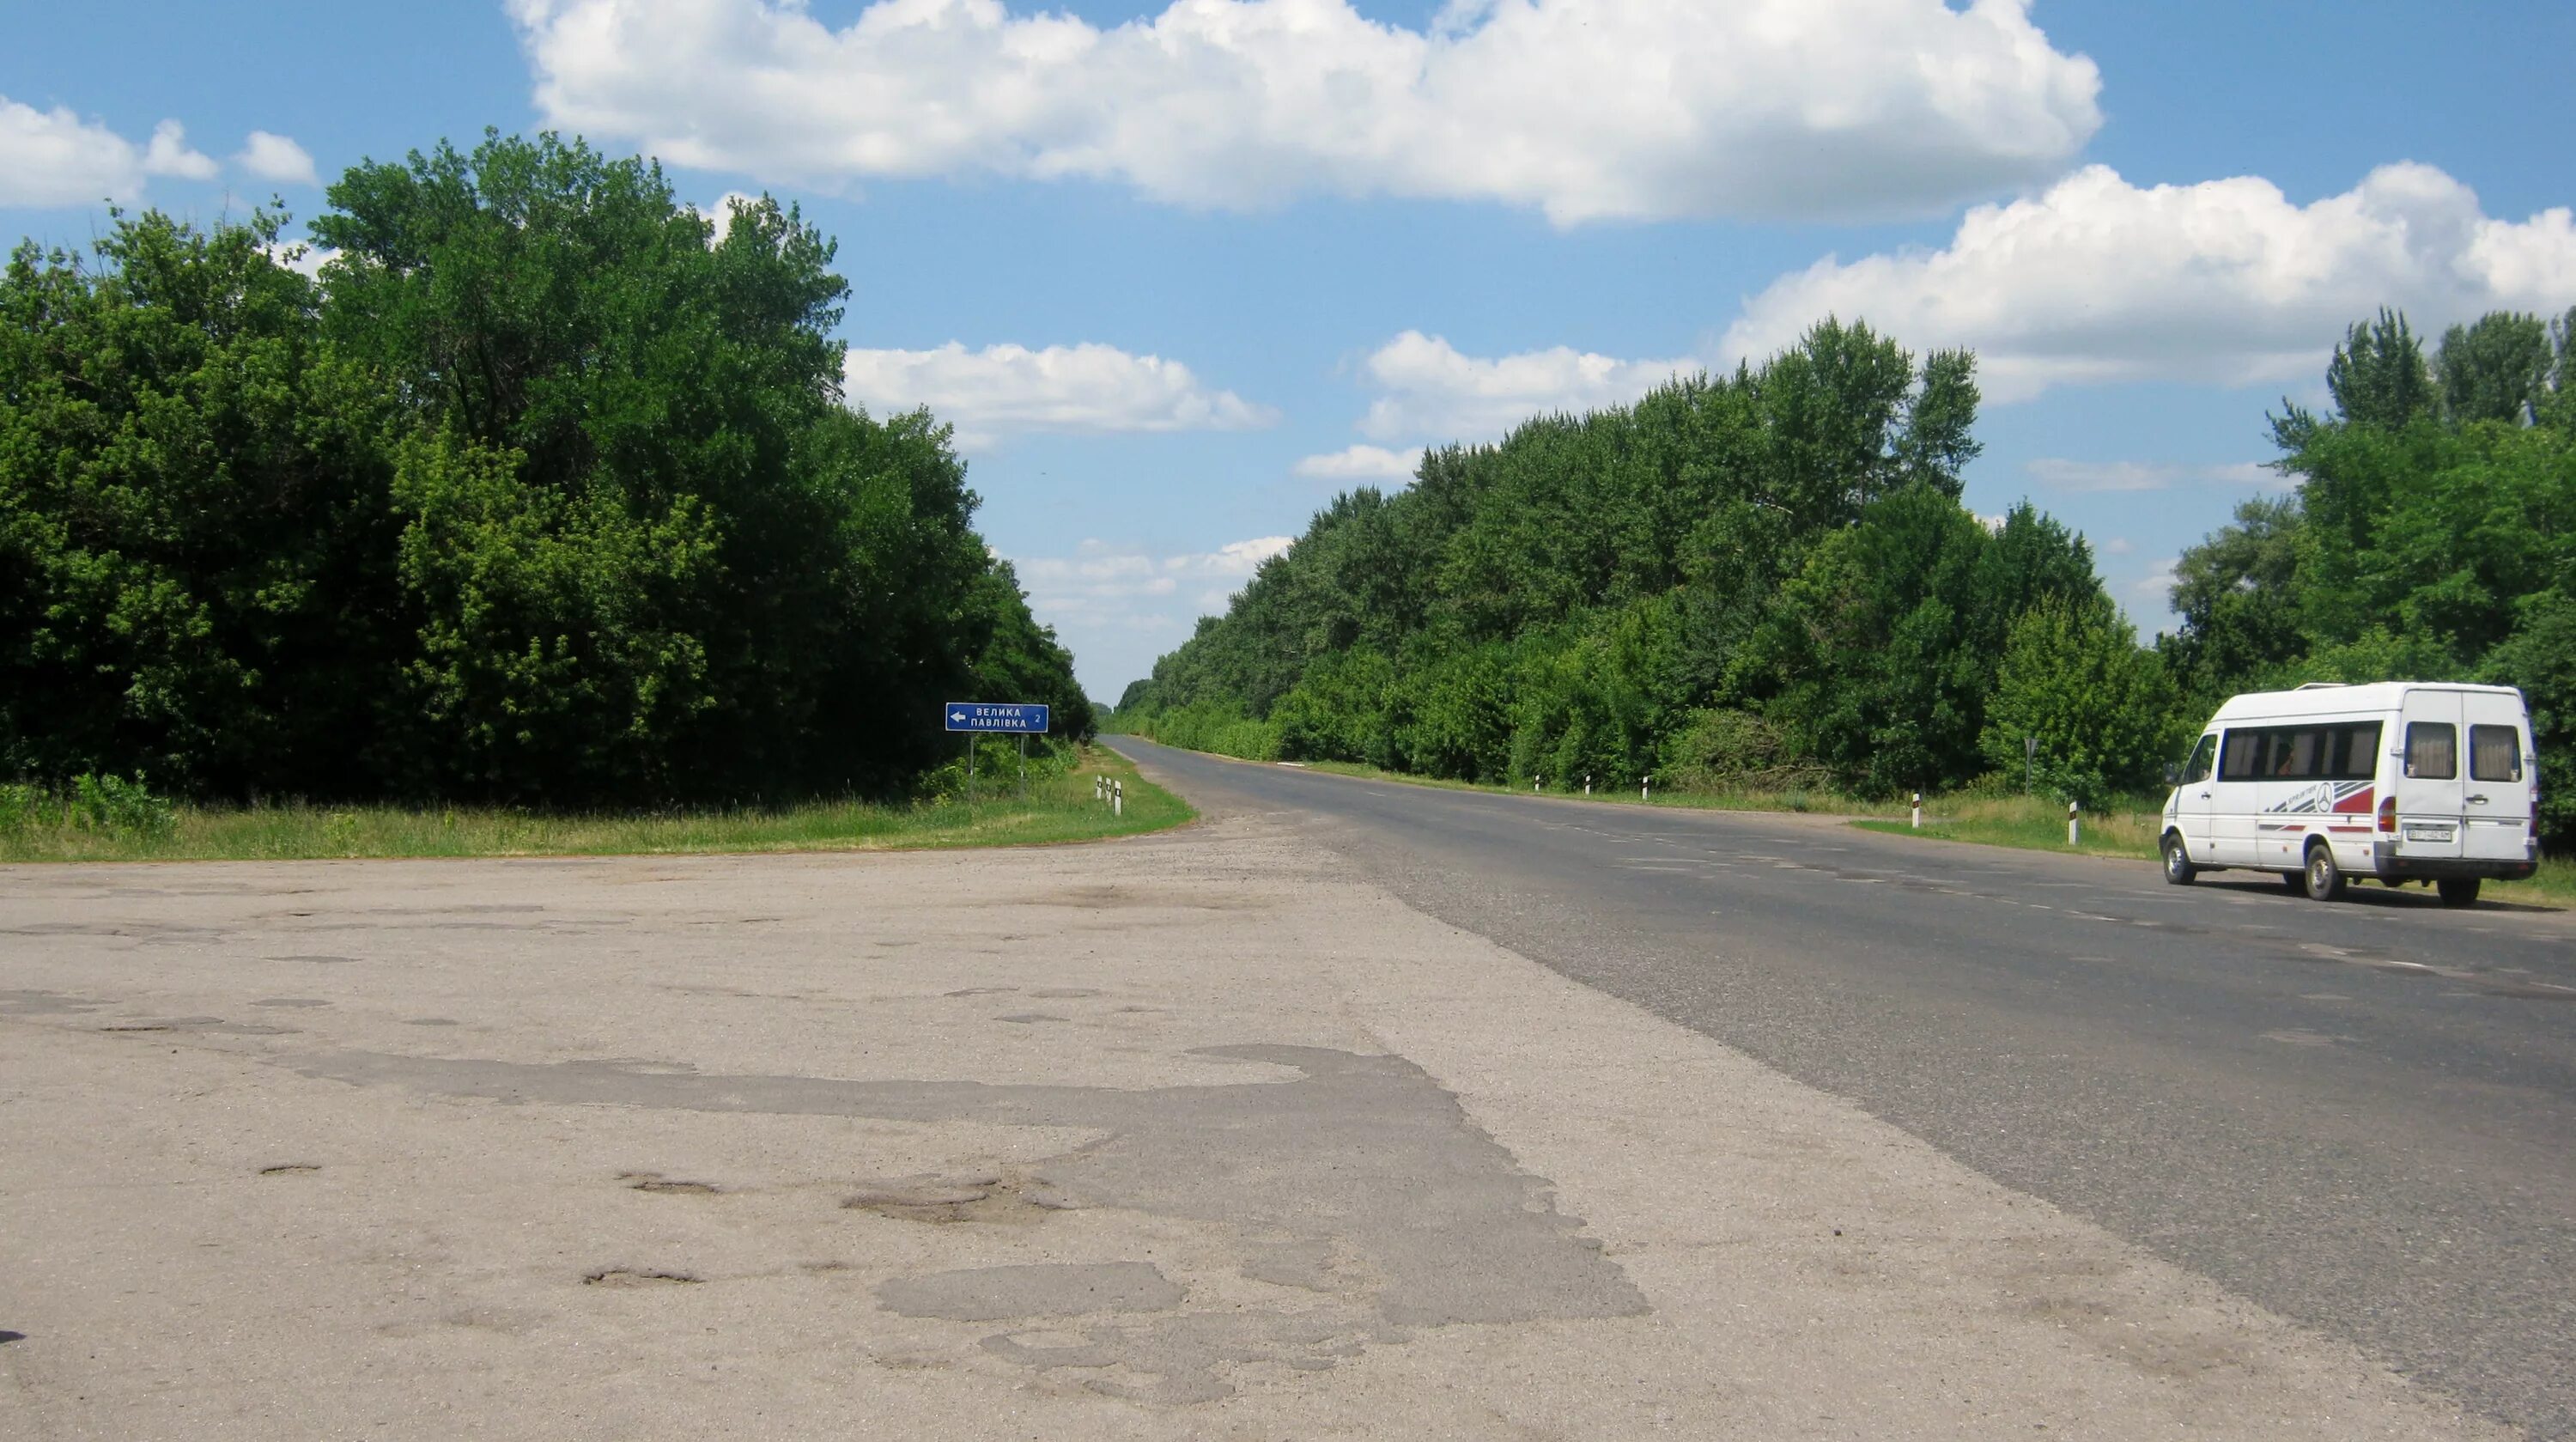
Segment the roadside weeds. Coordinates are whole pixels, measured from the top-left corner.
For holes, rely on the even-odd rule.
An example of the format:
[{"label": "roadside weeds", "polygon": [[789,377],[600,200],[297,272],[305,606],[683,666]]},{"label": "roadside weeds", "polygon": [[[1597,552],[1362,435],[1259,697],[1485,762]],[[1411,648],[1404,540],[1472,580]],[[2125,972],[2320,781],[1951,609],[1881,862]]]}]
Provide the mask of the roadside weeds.
[{"label": "roadside weeds", "polygon": [[[1082,842],[1161,831],[1196,819],[1193,807],[1142,778],[1124,757],[1093,744],[1069,772],[1031,781],[1024,800],[1005,776],[971,807],[957,799],[913,805],[831,801],[767,809],[631,814],[546,814],[491,808],[320,807],[288,804],[238,808],[176,807],[167,827],[148,832],[65,825],[29,825],[0,831],[0,863],[519,857],[945,849]],[[1094,780],[1102,775],[1125,785],[1124,816],[1094,799]]]}]

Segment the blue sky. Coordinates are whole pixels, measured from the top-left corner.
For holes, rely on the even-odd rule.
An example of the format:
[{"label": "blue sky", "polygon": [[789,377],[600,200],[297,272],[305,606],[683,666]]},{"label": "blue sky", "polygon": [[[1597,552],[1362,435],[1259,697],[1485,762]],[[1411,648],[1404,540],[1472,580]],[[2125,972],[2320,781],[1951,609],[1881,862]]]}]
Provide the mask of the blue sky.
[{"label": "blue sky", "polygon": [[1910,346],[1974,345],[1990,392],[1967,499],[1986,514],[2027,496],[2092,536],[2112,590],[2148,630],[2165,622],[2160,570],[2267,480],[2264,414],[2285,393],[2311,399],[2340,327],[2387,302],[2433,327],[2496,307],[2562,312],[2576,303],[2576,172],[2567,163],[2576,8],[2560,4],[2205,3],[1621,0],[1220,0],[1037,8],[988,0],[498,0],[394,9],[285,1],[255,8],[101,0],[22,15],[0,60],[0,230],[75,243],[97,231],[106,194],[202,217],[273,195],[308,216],[341,166],[493,127],[577,131],[608,151],[659,154],[691,200],[765,190],[795,201],[842,244],[852,394],[877,410],[926,402],[957,425],[994,547],[1013,559],[1095,695],[1114,697],[1342,485],[1387,479],[1424,442],[1493,439],[1520,414],[1625,400],[1673,369],[1768,353],[1826,310],[1865,316]]}]

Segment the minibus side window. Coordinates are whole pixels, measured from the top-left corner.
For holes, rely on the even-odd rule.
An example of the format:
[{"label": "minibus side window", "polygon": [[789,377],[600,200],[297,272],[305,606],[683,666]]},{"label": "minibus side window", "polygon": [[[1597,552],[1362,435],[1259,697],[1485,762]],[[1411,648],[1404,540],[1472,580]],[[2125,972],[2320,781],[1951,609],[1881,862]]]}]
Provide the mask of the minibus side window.
[{"label": "minibus side window", "polygon": [[2193,750],[2181,776],[2181,784],[2195,784],[2209,779],[2216,754],[2218,737],[2214,735],[2204,735]]},{"label": "minibus side window", "polygon": [[2519,781],[2522,777],[2520,735],[2514,726],[2474,725],[2470,729],[2471,759],[2471,777],[2480,781]]},{"label": "minibus side window", "polygon": [[2449,780],[2457,777],[2457,730],[2451,723],[2412,722],[2407,727],[2406,777],[2418,779]]},{"label": "minibus side window", "polygon": [[2342,781],[2369,780],[2375,778],[2381,725],[2373,722],[2338,726],[2330,729],[2326,779]]},{"label": "minibus side window", "polygon": [[2322,732],[2315,728],[2285,728],[2270,728],[2261,733],[2264,742],[2255,776],[2280,780],[2305,779],[2314,774],[2321,745]]},{"label": "minibus side window", "polygon": [[2223,781],[2251,780],[2259,776],[2266,733],[2258,730],[2231,730],[2225,733],[2219,777]]},{"label": "minibus side window", "polygon": [[2275,732],[2272,774],[2280,779],[2306,779],[2318,775],[2325,732],[2319,728],[2299,728]]}]

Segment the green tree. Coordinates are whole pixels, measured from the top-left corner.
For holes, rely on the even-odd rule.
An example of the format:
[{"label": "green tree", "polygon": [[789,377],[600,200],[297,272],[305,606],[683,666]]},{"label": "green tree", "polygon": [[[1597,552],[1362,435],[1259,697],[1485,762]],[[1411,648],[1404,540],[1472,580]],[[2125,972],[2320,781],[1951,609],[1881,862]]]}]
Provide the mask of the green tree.
[{"label": "green tree", "polygon": [[145,769],[157,785],[202,792],[348,793],[385,761],[386,699],[399,689],[389,636],[398,625],[381,435],[390,418],[380,387],[333,355],[321,339],[311,285],[275,259],[279,221],[266,213],[204,232],[158,214],[116,215],[91,264],[76,254],[19,246],[0,280],[0,773],[54,778]]},{"label": "green tree", "polygon": [[2341,421],[2353,425],[2394,431],[2434,413],[2440,396],[2420,346],[2404,316],[2383,307],[2375,321],[2354,325],[2336,348],[2327,372],[2327,384]]},{"label": "green tree", "polygon": [[2437,351],[2436,374],[2443,418],[2455,425],[2487,421],[2517,423],[2545,398],[2555,353],[2548,325],[2537,316],[2499,312],[2487,315],[2471,325],[2450,327]]},{"label": "green tree", "polygon": [[2252,498],[2238,505],[2232,522],[2182,554],[2176,564],[2169,598],[2182,626],[2161,644],[2178,683],[2194,696],[2213,702],[2236,688],[2237,682],[2302,655],[2308,644],[2300,625],[2292,585],[2297,570],[2301,513],[2296,496]]},{"label": "green tree", "polygon": [[676,202],[657,168],[557,140],[490,137],[469,155],[449,147],[347,172],[312,231],[333,252],[318,286],[278,259],[280,221],[266,215],[202,232],[155,214],[118,218],[91,260],[20,246],[0,280],[0,772],[44,779],[146,770],[157,784],[205,793],[455,797],[581,805],[908,790],[945,750],[936,708],[986,678],[1090,726],[1068,657],[970,526],[976,502],[944,427],[923,413],[876,420],[842,405],[832,245],[769,200],[736,204],[724,229]]},{"label": "green tree", "polygon": [[2060,797],[2096,807],[2118,793],[2149,786],[2177,740],[2176,695],[2158,654],[2138,646],[2132,629],[2105,598],[2073,600],[2049,596],[2013,623],[1999,666],[1981,744],[1989,765],[2001,772],[2024,766],[2026,738],[2037,738],[2036,764],[2043,786]]},{"label": "green tree", "polygon": [[518,799],[727,796],[828,787],[893,788],[935,760],[928,718],[1018,617],[979,595],[989,567],[969,524],[975,501],[939,427],[922,416],[880,423],[840,407],[837,325],[845,291],[828,240],[770,200],[736,204],[724,230],[677,202],[657,166],[602,157],[577,142],[491,135],[469,155],[449,147],[348,171],[312,230],[339,254],[324,270],[326,329],[340,348],[384,374],[437,439],[408,449],[401,503],[406,600],[421,612],[422,659],[411,668],[432,724],[460,744],[422,753],[445,763],[433,786]]}]

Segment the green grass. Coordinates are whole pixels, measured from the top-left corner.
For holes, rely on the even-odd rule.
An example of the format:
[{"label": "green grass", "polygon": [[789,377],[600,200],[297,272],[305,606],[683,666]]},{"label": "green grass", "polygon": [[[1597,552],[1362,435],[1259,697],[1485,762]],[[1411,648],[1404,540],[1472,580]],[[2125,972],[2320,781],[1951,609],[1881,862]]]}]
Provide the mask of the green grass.
[{"label": "green grass", "polygon": [[[51,862],[493,857],[880,850],[1006,846],[1077,842],[1156,831],[1186,823],[1197,814],[1184,801],[1140,778],[1132,765],[1105,748],[1090,747],[1072,772],[1032,783],[1025,801],[1012,795],[1008,781],[971,808],[960,802],[916,806],[827,801],[784,808],[654,814],[543,814],[484,808],[317,807],[177,808],[168,829],[156,835],[34,820],[0,831],[0,862]],[[1125,784],[1123,818],[1093,800],[1094,777],[1105,774]]]},{"label": "green grass", "polygon": [[[1925,827],[1917,833],[1906,819],[1864,820],[1855,823],[1865,829],[1924,838],[2068,852],[2064,803],[2028,796],[1994,797],[1939,797],[1927,799]],[[2157,855],[2161,798],[2117,805],[2081,815],[2080,845],[2072,849],[2083,854],[2152,860]]]},{"label": "green grass", "polygon": [[[1865,829],[1926,839],[2067,852],[2063,806],[2027,797],[1943,798],[1927,803],[1925,827],[1917,833],[1906,820],[1863,819],[1854,823]],[[2160,800],[2085,814],[2078,853],[2154,862],[2161,831]],[[2482,894],[2491,900],[2554,907],[2576,906],[2576,859],[2545,858],[2537,875],[2523,882],[2489,882]]]}]

